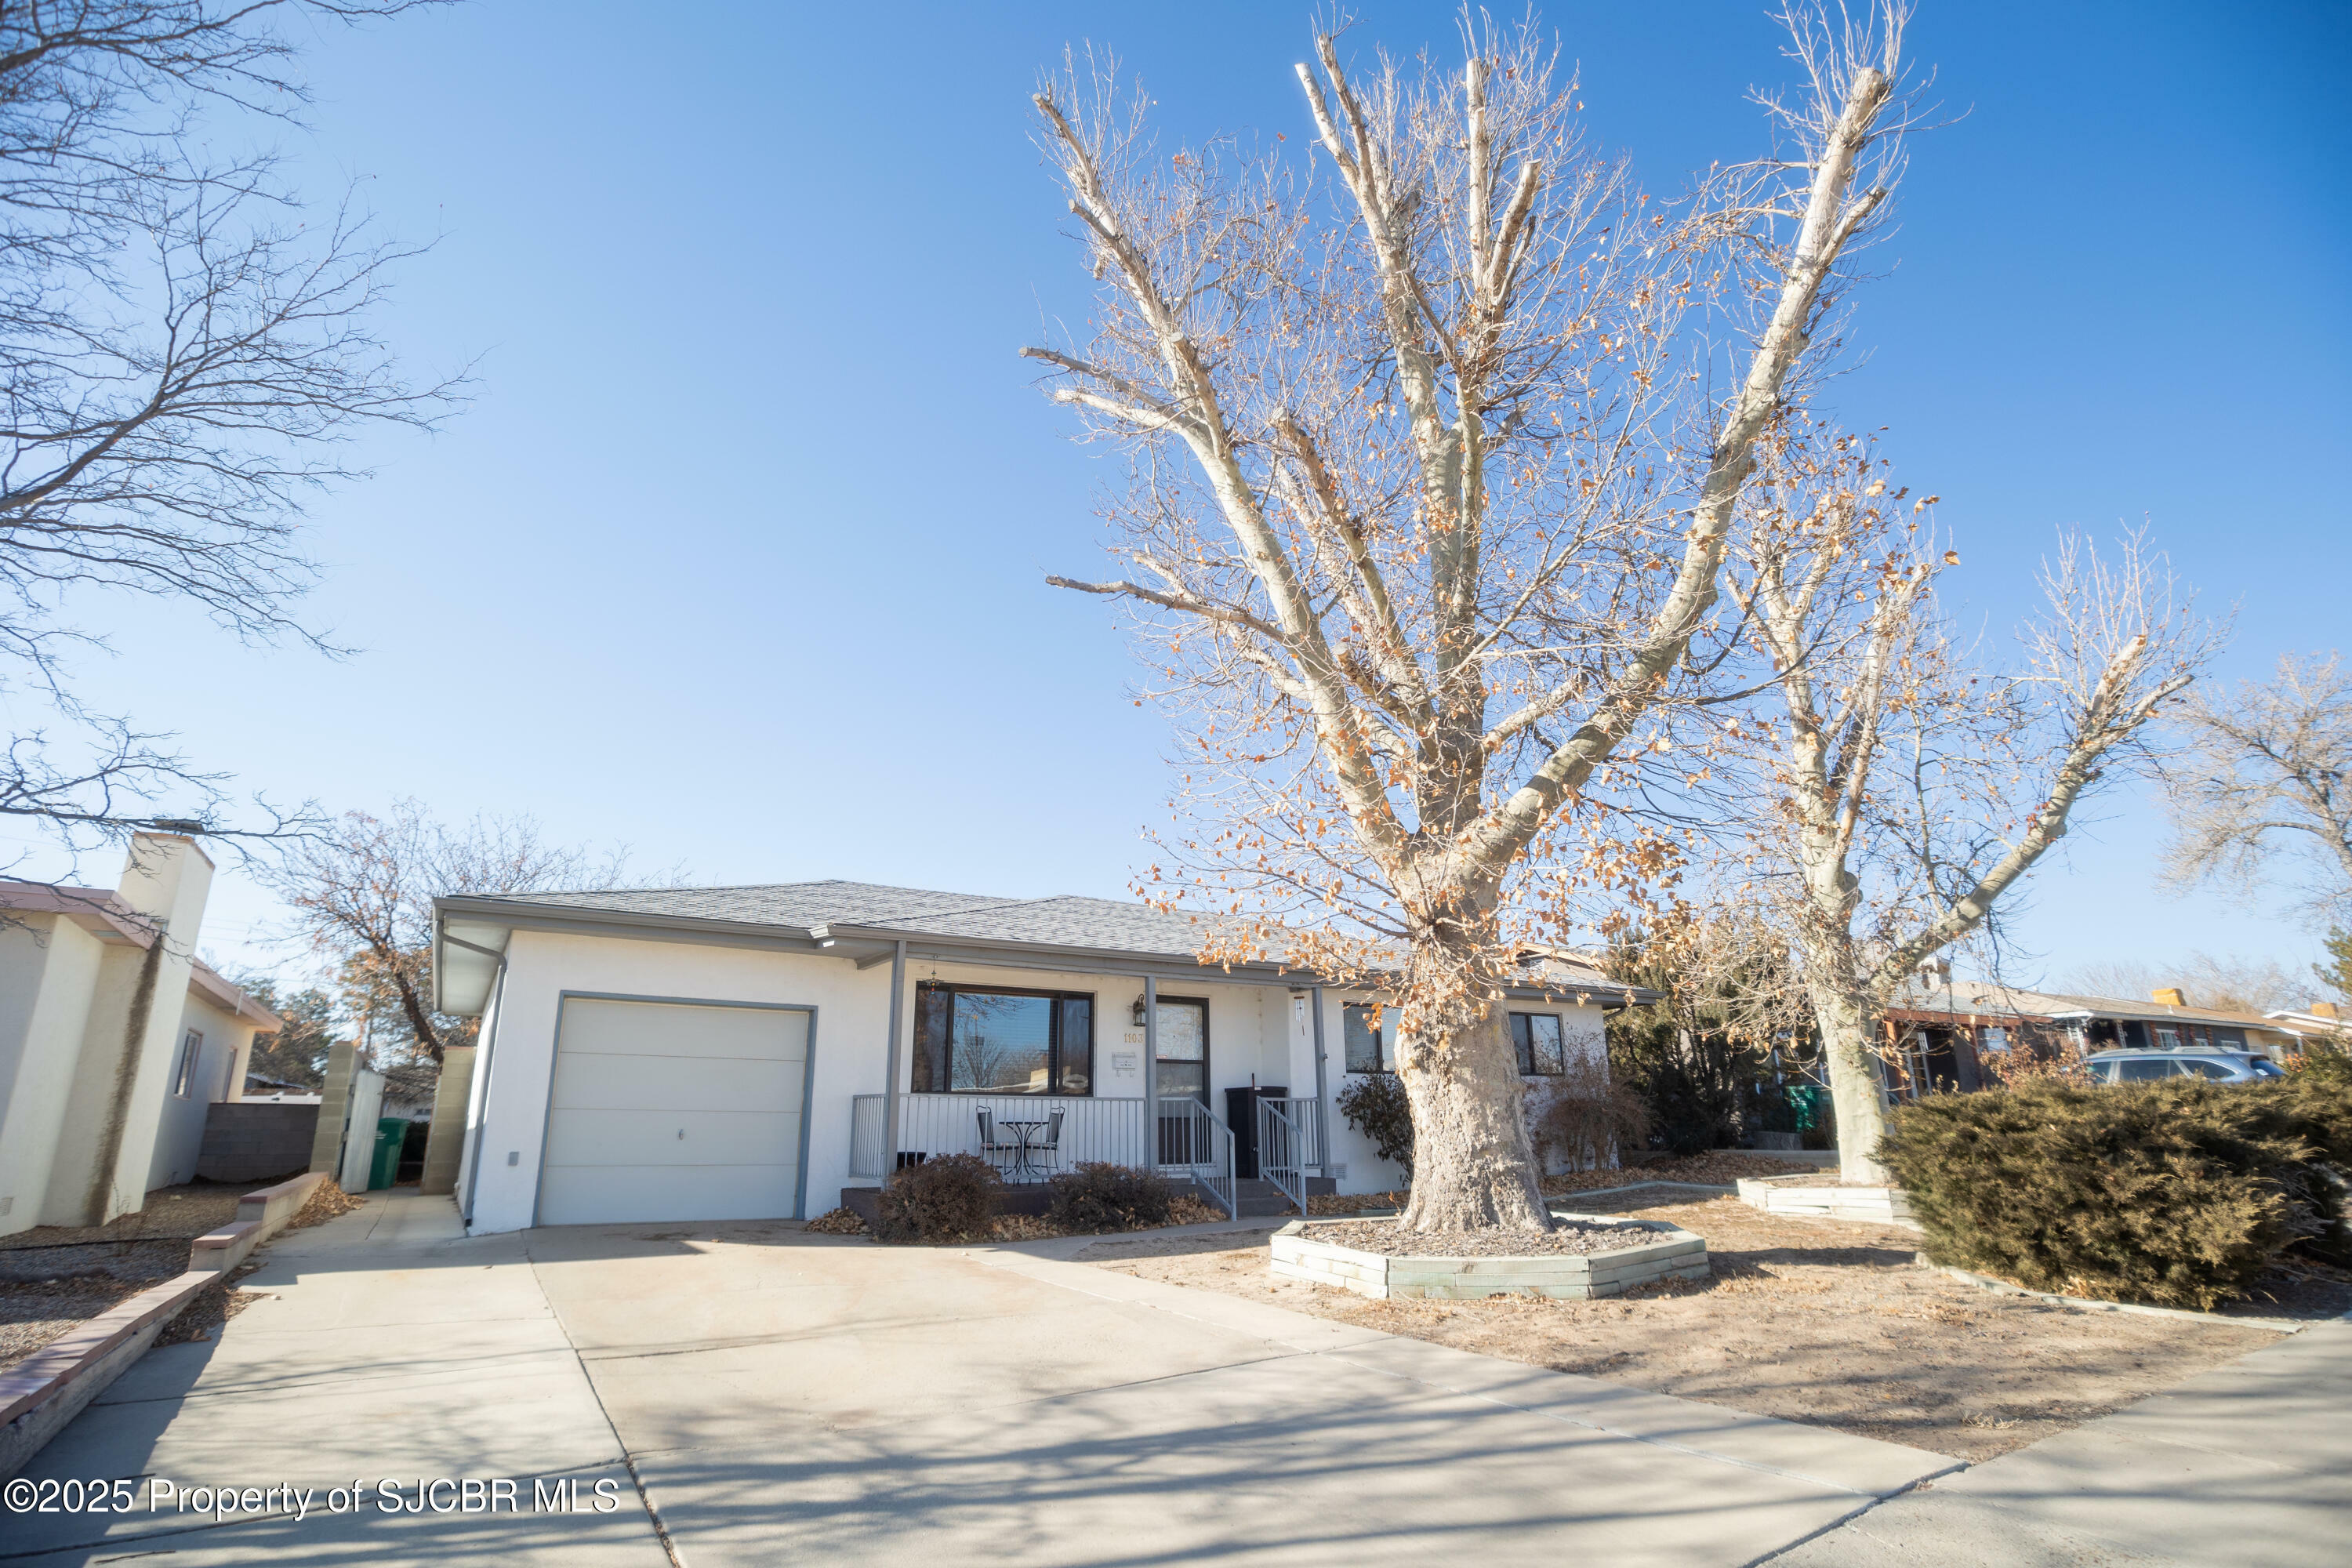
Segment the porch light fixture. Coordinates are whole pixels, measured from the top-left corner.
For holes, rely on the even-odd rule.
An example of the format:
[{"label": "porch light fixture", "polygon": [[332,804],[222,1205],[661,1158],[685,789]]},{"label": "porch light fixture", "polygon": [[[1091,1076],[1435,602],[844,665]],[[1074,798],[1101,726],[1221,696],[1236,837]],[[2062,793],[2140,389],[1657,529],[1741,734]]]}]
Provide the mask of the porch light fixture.
[{"label": "porch light fixture", "polygon": [[1144,1000],[1139,994],[1132,1005],[1131,1013],[1133,1024],[1138,1027],[1142,1027],[1146,1023],[1146,1012]]}]

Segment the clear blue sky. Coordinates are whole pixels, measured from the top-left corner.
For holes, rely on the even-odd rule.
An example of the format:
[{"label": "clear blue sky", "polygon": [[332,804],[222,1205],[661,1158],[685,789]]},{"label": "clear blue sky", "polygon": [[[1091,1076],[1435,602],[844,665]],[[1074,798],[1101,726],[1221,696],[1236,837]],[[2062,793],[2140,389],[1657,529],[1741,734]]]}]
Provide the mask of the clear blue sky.
[{"label": "clear blue sky", "polygon": [[[594,5],[499,0],[320,38],[315,133],[296,144],[319,195],[352,174],[392,229],[440,244],[406,270],[384,328],[422,365],[479,359],[479,400],[438,438],[383,440],[379,479],[322,503],[314,542],[330,570],[312,613],[364,652],[345,662],[236,646],[190,616],[92,599],[79,614],[113,633],[120,657],[86,666],[88,696],[180,732],[192,756],[280,797],[371,809],[412,793],[443,814],[532,812],[555,837],[632,844],[638,859],[724,883],[840,877],[1023,894],[1121,894],[1164,785],[1160,721],[1129,703],[1126,649],[1101,605],[1046,589],[1042,574],[1095,563],[1097,460],[1071,446],[1013,351],[1082,299],[1055,194],[1026,138],[1026,92],[1066,41],[1109,43],[1153,85],[1171,139],[1230,129],[1304,130],[1290,67],[1307,45],[1307,5]],[[1911,36],[1956,123],[1916,140],[1886,277],[1864,293],[1855,331],[1873,357],[1839,394],[1848,417],[1880,426],[1908,480],[1943,494],[1974,609],[2006,625],[2024,575],[2058,527],[2146,519],[2211,606],[2241,606],[2230,674],[2345,641],[2347,300],[2352,270],[2352,8],[2334,4],[1928,4]],[[1543,8],[1583,72],[1590,122],[1658,188],[1765,145],[1744,89],[1784,75],[1761,3],[1582,4]],[[2117,797],[2039,880],[2019,933],[2046,965],[2207,950],[2303,958],[2306,934],[2213,901],[2168,899],[2146,874],[2161,823],[2144,804]],[[1443,5],[1369,5],[1360,40],[1453,47]],[[218,893],[209,947],[232,959],[268,907],[232,878]]]}]

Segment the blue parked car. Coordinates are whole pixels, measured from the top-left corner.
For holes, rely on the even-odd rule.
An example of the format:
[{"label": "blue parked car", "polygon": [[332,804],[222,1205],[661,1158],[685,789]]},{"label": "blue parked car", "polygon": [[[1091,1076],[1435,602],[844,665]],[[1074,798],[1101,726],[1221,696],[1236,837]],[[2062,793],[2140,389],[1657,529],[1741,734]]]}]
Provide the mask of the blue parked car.
[{"label": "blue parked car", "polygon": [[2248,1083],[2284,1077],[2284,1070],[2266,1056],[2255,1052],[2218,1049],[2197,1050],[2118,1050],[2099,1052],[2085,1058],[2085,1067],[2103,1083],[2145,1082],[2177,1077],[2200,1077],[2221,1082]]}]

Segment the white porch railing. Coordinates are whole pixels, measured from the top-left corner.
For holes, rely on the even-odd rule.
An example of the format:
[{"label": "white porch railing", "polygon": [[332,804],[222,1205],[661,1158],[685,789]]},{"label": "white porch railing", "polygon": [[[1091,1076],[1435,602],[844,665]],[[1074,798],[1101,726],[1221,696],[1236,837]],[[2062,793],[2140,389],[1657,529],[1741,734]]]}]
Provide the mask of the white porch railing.
[{"label": "white porch railing", "polygon": [[1259,1177],[1273,1183],[1302,1215],[1307,1213],[1306,1173],[1309,1165],[1320,1170],[1324,1160],[1318,1133],[1317,1101],[1311,1098],[1256,1099],[1256,1148]]},{"label": "white porch railing", "polygon": [[[852,1096],[850,1174],[855,1178],[879,1179],[897,1165],[954,1153],[973,1154],[1037,1182],[1087,1162],[1156,1167],[1167,1175],[1198,1183],[1231,1215],[1235,1213],[1232,1134],[1196,1100],[1162,1099],[1156,1152],[1147,1140],[1142,1100],[1076,1096],[937,1094],[900,1095],[897,1150],[887,1151],[887,1095]],[[1046,1123],[1031,1129],[1026,1161],[1008,1159],[1007,1149],[1017,1141],[1007,1126],[1015,1121]],[[988,1114],[990,1136],[983,1138],[981,1112]],[[1050,1128],[1056,1112],[1061,1115],[1058,1130]]]}]

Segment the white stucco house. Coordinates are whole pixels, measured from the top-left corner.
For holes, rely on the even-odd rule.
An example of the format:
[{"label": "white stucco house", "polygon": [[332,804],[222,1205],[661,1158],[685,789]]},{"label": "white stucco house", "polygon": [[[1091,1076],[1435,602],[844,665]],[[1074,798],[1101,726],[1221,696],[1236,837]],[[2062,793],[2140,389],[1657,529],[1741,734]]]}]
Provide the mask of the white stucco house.
[{"label": "white stucco house", "polygon": [[281,1026],[278,1017],[194,957],[214,867],[193,839],[179,835],[144,832],[132,837],[119,886],[114,890],[0,879],[0,1236],[43,1225],[96,1225],[142,1206],[146,1192],[193,1179],[211,1104],[241,1098],[252,1039]]},{"label": "white stucco house", "polygon": [[[1390,1030],[1378,1008],[1273,964],[1202,967],[1195,921],[1134,903],[1075,897],[1013,899],[830,881],[770,886],[439,899],[433,961],[438,1008],[482,1019],[457,1193],[472,1234],[557,1224],[811,1216],[903,1163],[958,1151],[986,1156],[1017,1184],[1087,1160],[1149,1164],[1193,1178],[1230,1209],[1255,1183],[1291,1203],[1307,1190],[1381,1191],[1400,1177],[1331,1107],[1348,1077],[1387,1070]],[[1552,956],[1530,963],[1510,998],[1523,1068],[1538,1079],[1601,1044],[1603,1009],[1647,998],[1580,964]]]}]

